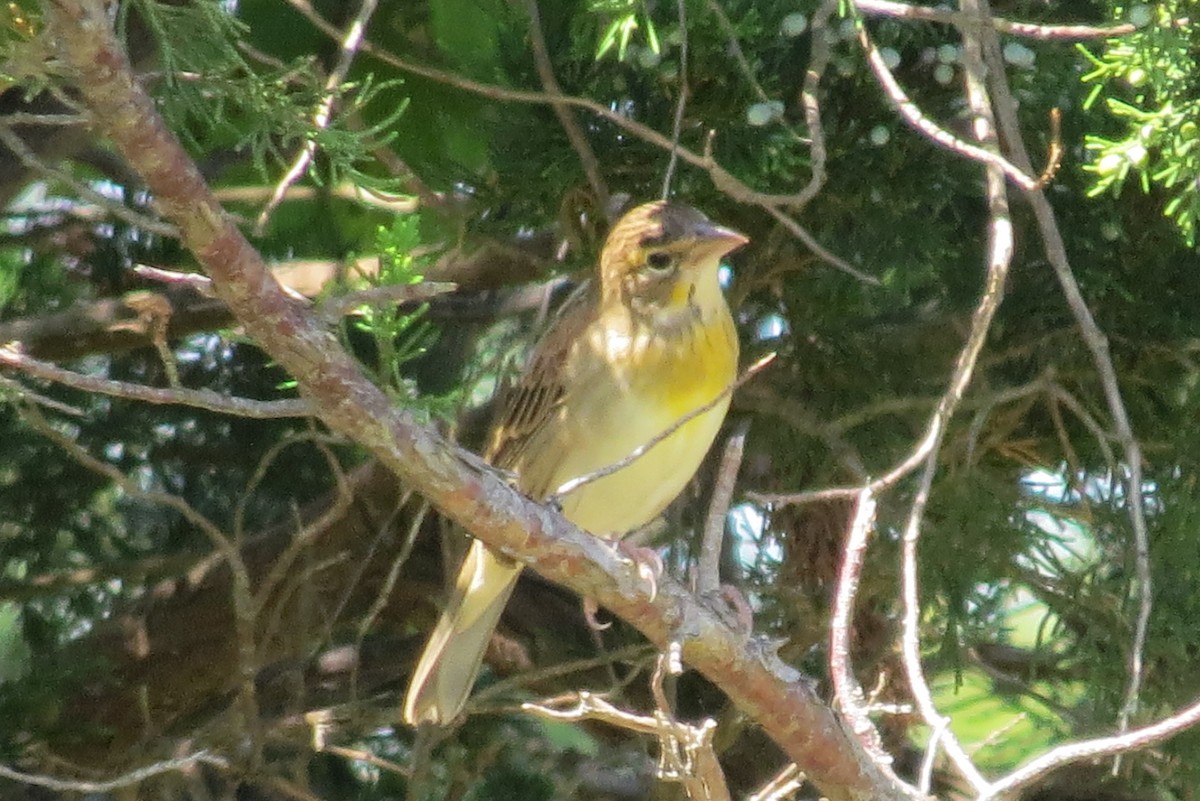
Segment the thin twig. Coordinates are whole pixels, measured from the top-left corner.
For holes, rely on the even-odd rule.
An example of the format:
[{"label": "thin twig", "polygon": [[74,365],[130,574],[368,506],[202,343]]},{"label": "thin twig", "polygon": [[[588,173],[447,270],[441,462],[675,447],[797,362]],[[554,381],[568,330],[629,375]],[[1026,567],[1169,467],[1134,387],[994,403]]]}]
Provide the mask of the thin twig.
[{"label": "thin twig", "polygon": [[723,539],[738,472],[742,462],[745,442],[750,426],[749,419],[737,422],[728,438],[717,470],[701,542],[700,552],[696,564],[695,591],[701,595],[716,594],[720,588],[720,562]]},{"label": "thin twig", "polygon": [[[836,10],[837,0],[825,0],[814,16],[811,28],[812,49],[801,96],[809,138],[799,135],[785,119],[780,121],[796,141],[809,145],[812,175],[808,184],[798,193],[788,197],[786,205],[797,208],[804,205],[815,196],[824,183],[826,154],[816,89],[829,61],[830,43],[824,38],[824,27],[830,15]],[[738,39],[736,30],[718,0],[707,0],[707,7],[717,20],[728,40],[727,51],[734,60],[760,102],[770,102],[771,98],[759,83]]]},{"label": "thin twig", "polygon": [[0,764],[0,776],[24,784],[42,787],[59,792],[86,793],[107,793],[139,784],[147,779],[165,773],[184,770],[198,764],[209,764],[224,769],[229,767],[228,761],[207,751],[201,751],[187,756],[160,761],[125,773],[112,779],[101,781],[90,781],[58,778],[39,774],[25,773]]},{"label": "thin twig", "polygon": [[[987,408],[998,403],[1025,396],[1034,391],[1039,391],[1067,407],[1093,436],[1108,465],[1116,470],[1116,461],[1108,442],[1111,438],[1081,403],[1055,380],[1049,372],[1025,385],[1001,390],[992,395],[962,400],[958,408]],[[873,403],[823,425],[811,424],[806,428],[796,427],[804,433],[825,439],[861,425],[883,414],[917,411],[938,403],[938,398],[895,398]],[[745,494],[751,501],[776,506],[802,505],[856,497],[863,486],[844,486],[792,493],[771,493],[750,491]],[[869,489],[878,493],[894,485],[922,462],[909,452],[902,461],[890,469],[880,478],[869,483]],[[794,419],[803,409],[788,408],[789,416]]]},{"label": "thin twig", "polygon": [[870,719],[864,693],[854,673],[850,652],[855,600],[859,585],[870,535],[874,528],[876,501],[869,485],[859,491],[854,515],[847,536],[837,581],[830,623],[830,642],[829,661],[835,699],[852,732],[863,746],[878,759],[888,759],[878,731]]},{"label": "thin twig", "polygon": [[282,554],[273,561],[267,575],[257,583],[254,616],[261,616],[268,598],[289,572],[298,555],[316,536],[342,518],[354,498],[340,464],[329,449],[328,444],[345,444],[338,436],[311,430],[283,437],[264,453],[239,496],[235,509],[233,527],[235,539],[240,542],[245,540],[245,519],[247,511],[260,485],[285,450],[301,444],[312,444],[320,450],[335,481],[337,488],[335,500],[323,507],[320,518],[306,525],[297,518],[295,530]]},{"label": "thin twig", "polygon": [[[555,99],[550,105],[580,161],[580,165],[595,197],[598,209],[609,208],[609,191],[598,159],[568,104]],[[549,95],[560,98],[563,94],[555,74],[542,27],[538,0],[526,0],[527,12],[529,16],[531,45],[536,70],[543,87]]]},{"label": "thin twig", "polygon": [[990,395],[976,411],[968,428],[965,440],[966,462],[972,465],[976,463],[975,453],[978,446],[981,433],[996,406],[1046,393],[1050,384],[1049,369],[1031,382],[1004,390]]},{"label": "thin twig", "polygon": [[385,759],[371,752],[357,749],[351,749],[336,745],[326,745],[320,750],[338,755],[351,760],[364,763],[401,776],[411,777],[412,773],[411,769],[390,760]]},{"label": "thin twig", "polygon": [[823,247],[810,232],[788,215],[773,205],[762,205],[763,210],[778,221],[790,232],[804,243],[816,256],[837,269],[853,277],[859,281],[874,286],[882,286],[881,281],[876,277],[863,272]]},{"label": "thin twig", "polygon": [[[791,395],[782,395],[766,384],[748,388],[739,399],[739,408],[749,412],[773,416],[799,434],[812,437],[821,441],[847,473],[862,482],[869,481],[869,475],[860,452],[829,424],[822,422],[808,406]],[[936,402],[936,398],[927,403],[926,408],[932,407]]]},{"label": "thin twig", "polygon": [[[82,418],[87,416],[86,411],[62,402],[44,395],[33,390],[16,380],[0,375],[0,390],[5,390],[12,393],[21,398],[61,414],[72,417]],[[3,391],[0,391],[0,400],[7,400]]]},{"label": "thin twig", "polygon": [[[402,59],[388,51],[369,42],[363,42],[362,50],[399,70],[417,75],[495,100],[529,104],[547,104],[560,103],[585,110],[649,144],[670,152],[674,146],[670,138],[614,109],[587,98],[521,90],[475,81],[460,75]],[[675,150],[680,160],[707,172],[716,187],[736,201],[760,207],[780,220],[792,232],[801,238],[819,258],[865,282],[878,285],[879,281],[853,268],[821,246],[795,221],[775,207],[794,204],[797,196],[766,193],[755,190],[718,164],[710,155],[703,155],[680,145]],[[285,0],[322,32],[336,38],[341,34],[314,10],[309,0]]]},{"label": "thin twig", "polygon": [[[653,647],[645,643],[638,643],[595,656],[524,670],[514,675],[494,682],[472,694],[467,707],[468,714],[473,714],[496,706],[486,703],[496,697],[503,697],[516,687],[527,688],[558,677],[611,666],[617,663],[642,662],[655,653]],[[630,681],[639,673],[634,669],[625,680]],[[618,685],[616,689],[610,689],[604,694],[610,696],[624,685]]]},{"label": "thin twig", "polygon": [[335,321],[361,307],[376,307],[400,304],[419,303],[456,290],[457,284],[450,282],[439,282],[428,281],[415,284],[384,285],[327,297],[318,304],[317,313],[320,318],[328,322]]},{"label": "thin twig", "polygon": [[[626,730],[655,737],[660,745],[660,779],[680,783],[691,800],[728,801],[730,795],[712,743],[717,727],[715,721],[708,719],[692,726],[678,720],[660,706],[653,716],[639,715],[616,707],[598,695],[583,691],[548,699],[539,703],[523,703],[521,709],[547,719],[576,722],[587,720],[599,720]],[[652,684],[653,689],[664,673],[661,661]],[[661,686],[655,693],[661,699]]]},{"label": "thin twig", "polygon": [[[321,187],[306,185],[291,185],[284,191],[283,202],[294,200],[310,200],[319,196],[343,199],[362,205],[398,214],[413,213],[428,198],[433,201],[427,189],[417,198],[407,194],[394,194],[346,182]],[[274,187],[256,185],[252,186],[233,186],[214,188],[214,195],[223,203],[238,203],[255,204],[269,199],[275,191]],[[404,170],[393,170],[403,176]],[[348,122],[353,126],[353,118]]]},{"label": "thin twig", "polygon": [[684,114],[690,91],[688,79],[689,55],[689,43],[686,0],[677,0],[678,29],[680,33],[680,62],[678,72],[679,84],[672,126],[672,145],[662,184],[661,197],[664,201],[669,198],[671,184],[678,161],[678,149],[680,141]]},{"label": "thin twig", "polygon": [[[393,537],[394,526],[409,502],[416,498],[418,507],[410,524],[406,538],[393,560],[386,583],[390,581],[392,573],[399,572],[400,567],[407,561],[420,529],[420,525],[428,511],[428,502],[413,493],[412,489],[404,489],[395,501],[387,515],[378,521],[375,526],[376,533],[370,544],[360,556],[351,576],[345,580],[342,592],[327,618],[326,630],[322,639],[330,639],[354,596],[363,577],[371,567],[375,554]],[[376,618],[375,604],[385,597],[390,598],[390,591],[386,596],[381,593],[376,593],[376,601],[369,613],[361,620],[355,647],[360,649]],[[351,689],[357,691],[358,675],[357,670],[351,676]]]},{"label": "thin twig", "polygon": [[[456,290],[459,286],[452,282],[425,281],[415,284],[397,284],[376,286],[340,294],[326,296],[316,302],[318,317],[327,322],[334,322],[362,306],[377,307],[392,304],[418,303]],[[198,273],[186,273],[139,264],[134,266],[133,271],[144,278],[164,283],[189,286],[207,297],[215,297],[210,278]],[[285,287],[291,296],[306,303],[313,303],[312,299],[302,293]]]},{"label": "thin twig", "polygon": [[937,726],[933,727],[920,770],[917,787],[922,794],[929,794],[931,788],[935,764],[940,742],[951,722],[948,717],[942,717]]},{"label": "thin twig", "polygon": [[[1051,265],[1096,368],[1125,462],[1126,507],[1134,537],[1135,571],[1137,579],[1138,611],[1128,659],[1128,681],[1118,719],[1118,730],[1125,730],[1137,709],[1144,671],[1144,652],[1153,603],[1153,588],[1148,531],[1145,516],[1143,456],[1140,444],[1135,436],[1123,398],[1107,340],[1087,305],[1074,275],[1053,209],[1040,185],[1026,194],[1032,206],[1047,259]],[[996,96],[997,117],[1001,132],[1018,164],[1028,166],[1031,162],[1022,138],[1016,114],[1016,104],[1005,82],[989,72],[993,92]],[[989,70],[995,72],[993,63],[999,56],[999,45],[992,28],[985,33],[986,54],[990,54]]]},{"label": "thin twig", "polygon": [[[338,89],[345,80],[355,57],[364,39],[367,25],[378,4],[378,0],[361,0],[358,11],[341,38],[337,62],[325,81],[324,94],[313,117],[314,130],[324,130],[328,125],[332,115],[333,107],[339,95]],[[255,224],[255,234],[262,236],[271,216],[282,201],[287,190],[308,168],[316,152],[317,145],[315,137],[310,137],[276,187],[271,197],[260,213]]]},{"label": "thin twig", "polygon": [[681,417],[666,429],[639,446],[621,459],[595,471],[571,479],[565,482],[554,491],[547,502],[551,503],[559,501],[564,496],[588,484],[613,474],[627,467],[690,421],[707,412],[722,402],[729,395],[773,361],[777,354],[773,352],[761,358],[751,365],[733,382],[709,402]]},{"label": "thin twig", "polygon": [[902,88],[871,37],[863,20],[858,18],[856,24],[859,41],[869,64],[887,99],[904,120],[914,129],[939,145],[974,160],[999,167],[1010,180],[1027,191],[1036,187],[1038,180],[1012,164],[999,153],[967,142],[955,136],[928,118]]},{"label": "thin twig", "polygon": [[107,197],[62,171],[43,162],[15,131],[8,124],[0,123],[0,141],[11,150],[26,167],[46,178],[54,180],[68,187],[81,197],[130,224],[141,229],[170,238],[177,238],[178,228],[159,220],[142,214],[119,202]]},{"label": "thin twig", "polygon": [[830,61],[831,43],[826,33],[829,19],[836,11],[839,4],[838,0],[824,0],[814,15],[811,24],[811,53],[800,95],[800,101],[804,111],[806,125],[810,139],[810,180],[797,195],[797,206],[804,206],[821,191],[826,179],[826,169],[827,153],[819,99],[820,82]]},{"label": "thin twig", "polygon": [[[902,660],[911,692],[920,713],[928,725],[935,729],[943,724],[924,673],[920,640],[920,607],[917,550],[924,513],[937,469],[937,457],[946,426],[969,382],[995,313],[1002,299],[1014,249],[1012,228],[1003,167],[996,160],[984,160],[986,192],[989,213],[986,287],[972,318],[970,333],[957,361],[950,384],[939,406],[929,433],[929,449],[902,536],[901,561],[902,604],[901,637]],[[998,142],[984,76],[984,68],[979,41],[971,28],[962,30],[965,95],[974,121],[974,136],[989,153],[998,153]],[[989,785],[952,731],[945,729],[940,743],[960,774],[979,792]],[[976,0],[960,0],[964,9],[977,9]]]},{"label": "thin twig", "polygon": [[978,801],[993,801],[1000,798],[1011,798],[1020,788],[1027,787],[1056,770],[1069,764],[1085,761],[1091,762],[1104,757],[1118,755],[1153,745],[1200,724],[1200,699],[1178,712],[1153,724],[1108,737],[1095,738],[1056,747],[1018,768],[1003,778],[991,784],[980,793]]},{"label": "thin twig", "polygon": [[780,801],[788,797],[802,786],[806,777],[797,765],[790,763],[782,769],[759,789],[747,797],[745,801]]},{"label": "thin twig", "polygon": [[1116,458],[1109,444],[1109,435],[1077,398],[1057,383],[1053,383],[1049,389],[1052,398],[1063,405],[1076,416],[1093,437],[1106,463],[1115,475],[1118,470]]},{"label": "thin twig", "polygon": [[40,379],[50,381],[82,391],[161,405],[182,405],[228,415],[254,419],[274,419],[314,416],[313,404],[303,399],[288,399],[272,401],[263,401],[226,396],[210,390],[196,390],[181,388],[156,388],[134,383],[83,375],[22,354],[12,345],[0,346],[0,366],[6,366]]},{"label": "thin twig", "polygon": [[13,112],[0,115],[0,125],[10,126],[15,125],[59,126],[78,125],[85,125],[89,119],[85,115],[77,114],[43,114],[27,112]]},{"label": "thin twig", "polygon": [[[1107,26],[1043,24],[1022,22],[993,17],[990,21],[995,30],[1012,35],[1042,40],[1072,41],[1113,38],[1134,32],[1137,28],[1129,23]],[[939,7],[921,6],[887,0],[856,0],[855,4],[863,13],[868,15],[928,21],[959,26],[976,24],[976,21],[961,12]]]},{"label": "thin twig", "polygon": [[[388,572],[375,597],[370,608],[359,623],[357,632],[356,649],[361,651],[367,635],[387,606],[393,599],[393,591],[402,568],[410,557],[422,526],[431,507],[426,500],[420,499],[400,548],[393,559]],[[352,679],[352,687],[357,691],[358,671],[356,666]],[[392,527],[389,519],[387,529]]]},{"label": "thin twig", "polygon": [[[770,506],[795,506],[822,503],[835,500],[842,500],[855,497],[862,491],[863,487],[834,487],[817,490],[791,493],[768,493],[751,491],[747,493],[747,497],[754,502]],[[872,482],[868,487],[874,489],[876,482]]]},{"label": "thin twig", "polygon": [[206,535],[210,542],[229,567],[231,579],[231,596],[234,612],[235,641],[237,645],[237,663],[241,685],[238,695],[243,722],[253,747],[249,760],[252,765],[259,764],[261,753],[260,725],[254,682],[257,672],[256,651],[254,635],[253,600],[249,572],[234,541],[211,521],[180,496],[166,492],[144,488],[139,481],[127,476],[114,466],[98,459],[71,438],[59,431],[34,407],[27,407],[19,411],[21,419],[86,468],[110,480],[131,498],[171,509]]},{"label": "thin twig", "polygon": [[143,264],[134,264],[131,270],[139,277],[166,284],[187,286],[206,297],[215,297],[212,287],[211,279],[200,273],[184,272],[159,268]]},{"label": "thin twig", "polygon": [[709,12],[713,14],[726,37],[727,41],[726,50],[737,64],[742,74],[760,101],[768,102],[772,99],[763,88],[754,73],[753,69],[742,48],[735,29],[727,14],[720,4],[718,0],[707,0],[706,5]]}]

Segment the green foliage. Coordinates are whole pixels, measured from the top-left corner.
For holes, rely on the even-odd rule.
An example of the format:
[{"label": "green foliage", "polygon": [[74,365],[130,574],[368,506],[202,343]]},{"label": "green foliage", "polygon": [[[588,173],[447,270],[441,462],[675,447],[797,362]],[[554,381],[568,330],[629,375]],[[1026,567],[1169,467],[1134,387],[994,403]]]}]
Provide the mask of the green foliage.
[{"label": "green foliage", "polygon": [[0,252],[0,312],[14,300],[21,282],[21,275],[28,260],[27,256],[15,249],[2,248]]},{"label": "green foliage", "polygon": [[[493,77],[495,67],[503,42],[503,33],[508,23],[509,12],[502,0],[435,0],[429,4],[430,29],[438,48],[467,74],[485,78]],[[464,19],[471,19],[471,24],[463,24]]]},{"label": "green foliage", "polygon": [[[442,396],[423,395],[418,390],[416,380],[406,373],[411,363],[425,355],[437,339],[437,332],[426,318],[428,304],[391,300],[364,302],[355,312],[352,319],[353,330],[369,335],[373,344],[374,360],[368,365],[378,382],[400,403],[425,415],[445,416],[451,414],[458,402],[457,392]],[[373,288],[416,286],[423,281],[423,270],[434,261],[435,254],[422,247],[419,215],[396,215],[390,227],[378,227],[376,245],[380,260],[380,271],[368,281]]]},{"label": "green foliage", "polygon": [[[945,676],[935,681],[932,688],[939,709],[951,719],[951,728],[971,753],[982,770],[996,772],[1011,770],[1025,760],[1030,753],[1038,753],[1061,741],[1067,732],[1060,715],[1062,709],[1028,694],[1013,690],[977,671],[969,671],[961,682],[951,681]],[[1002,739],[995,736],[997,731],[1004,731]]]},{"label": "green foliage", "polygon": [[595,49],[595,59],[600,60],[615,47],[618,60],[624,61],[634,34],[640,29],[644,29],[646,46],[655,57],[661,54],[661,47],[654,23],[646,7],[644,0],[590,0],[590,11],[607,20]]},{"label": "green foliage", "polygon": [[33,91],[42,86],[45,76],[44,51],[37,39],[37,35],[41,27],[41,14],[37,3],[32,0],[15,1],[3,3],[0,9],[0,90],[4,90],[13,85],[25,85],[28,91]]},{"label": "green foliage", "polygon": [[[367,78],[361,84],[345,83],[329,92],[310,57],[259,67],[245,58],[241,45],[249,29],[220,0],[207,0],[179,5],[138,0],[122,6],[126,27],[145,21],[161,64],[163,113],[194,150],[200,151],[223,142],[247,151],[261,176],[292,161],[300,149],[311,144],[320,150],[332,183],[350,179],[365,187],[392,192],[399,186],[394,180],[384,180],[360,169],[371,148],[386,145],[407,103],[390,99],[387,110],[373,125],[358,131],[345,123],[381,96],[390,98],[389,85]],[[317,124],[313,116],[328,102],[340,106],[341,113],[332,118],[332,124]],[[309,174],[320,181],[320,173],[310,166]]]},{"label": "green foliage", "polygon": [[0,685],[11,682],[24,676],[29,668],[30,658],[29,649],[20,631],[20,606],[14,603],[8,602],[0,604]]},{"label": "green foliage", "polygon": [[1131,177],[1136,179],[1144,193],[1157,186],[1166,195],[1162,212],[1174,221],[1183,240],[1191,247],[1196,243],[1197,222],[1200,218],[1200,126],[1196,53],[1200,47],[1200,26],[1187,18],[1195,5],[1185,0],[1171,0],[1163,3],[1112,6],[1115,19],[1130,18],[1140,27],[1134,34],[1109,41],[1098,56],[1081,47],[1094,68],[1083,79],[1094,84],[1088,103],[1101,99],[1118,124],[1117,135],[1089,134],[1085,143],[1093,158],[1087,169],[1096,175],[1090,193],[1119,192]]}]

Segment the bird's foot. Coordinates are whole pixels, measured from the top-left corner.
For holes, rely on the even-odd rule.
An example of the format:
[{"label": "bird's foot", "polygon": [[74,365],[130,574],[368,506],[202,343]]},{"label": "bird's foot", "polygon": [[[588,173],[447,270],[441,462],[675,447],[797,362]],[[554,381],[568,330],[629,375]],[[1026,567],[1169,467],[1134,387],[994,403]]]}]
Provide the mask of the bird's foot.
[{"label": "bird's foot", "polygon": [[652,548],[633,545],[624,541],[619,541],[616,546],[619,553],[634,564],[641,579],[647,583],[651,602],[657,597],[658,579],[665,573],[665,566],[658,551]]},{"label": "bird's foot", "polygon": [[602,622],[597,619],[597,614],[599,610],[599,605],[595,600],[589,597],[582,598],[582,609],[585,620],[588,626],[594,631],[602,631],[612,626],[611,622]]},{"label": "bird's foot", "polygon": [[[609,541],[618,555],[633,563],[637,570],[639,576],[648,586],[648,592],[652,602],[656,597],[659,577],[664,573],[665,567],[661,557],[655,549],[637,546],[619,540],[615,542]],[[595,617],[600,607],[594,599],[584,598],[582,602],[585,620],[594,631],[601,631],[609,627],[612,623],[602,623]]]}]

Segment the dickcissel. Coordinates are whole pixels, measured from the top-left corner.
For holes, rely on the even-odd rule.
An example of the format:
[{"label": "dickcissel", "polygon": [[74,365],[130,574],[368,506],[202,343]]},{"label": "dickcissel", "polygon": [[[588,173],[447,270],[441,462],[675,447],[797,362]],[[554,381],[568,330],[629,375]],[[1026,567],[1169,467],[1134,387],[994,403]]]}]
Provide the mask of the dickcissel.
[{"label": "dickcissel", "polygon": [[[504,397],[485,455],[490,463],[513,473],[518,488],[535,500],[556,499],[568,521],[599,537],[619,537],[650,522],[680,493],[699,466],[725,418],[740,351],[734,323],[718,281],[720,258],[749,240],[740,233],[718,225],[693,208],[670,202],[652,202],[631,210],[615,224],[602,247],[597,276],[570,299],[535,348],[523,376]],[[405,722],[446,724],[460,714],[475,680],[488,642],[516,582],[522,566],[474,540],[460,570],[450,598],[416,666],[402,710]],[[617,470],[560,493],[567,483],[620,463],[676,425],[675,431]],[[679,420],[704,409],[682,425]]]}]

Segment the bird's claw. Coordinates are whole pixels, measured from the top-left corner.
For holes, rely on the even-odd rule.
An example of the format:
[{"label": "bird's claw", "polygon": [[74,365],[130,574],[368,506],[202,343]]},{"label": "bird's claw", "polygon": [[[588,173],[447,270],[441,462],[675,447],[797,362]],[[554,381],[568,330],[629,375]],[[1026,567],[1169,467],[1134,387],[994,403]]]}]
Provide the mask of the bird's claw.
[{"label": "bird's claw", "polygon": [[602,631],[612,626],[611,622],[600,622],[596,616],[599,610],[599,606],[595,600],[588,597],[582,598],[582,609],[585,620],[588,626],[594,631]]},{"label": "bird's claw", "polygon": [[652,548],[637,546],[622,541],[616,546],[619,552],[635,565],[640,578],[649,585],[649,595],[652,602],[657,596],[658,578],[664,574],[665,566],[659,553]]}]

